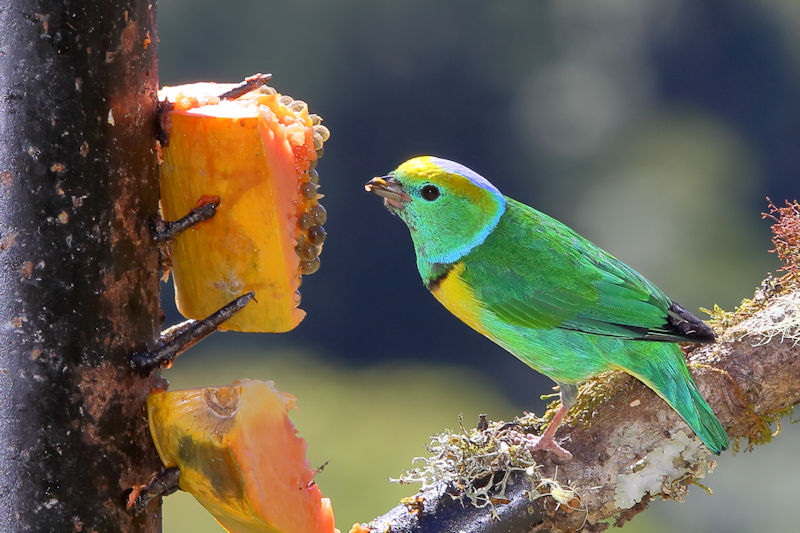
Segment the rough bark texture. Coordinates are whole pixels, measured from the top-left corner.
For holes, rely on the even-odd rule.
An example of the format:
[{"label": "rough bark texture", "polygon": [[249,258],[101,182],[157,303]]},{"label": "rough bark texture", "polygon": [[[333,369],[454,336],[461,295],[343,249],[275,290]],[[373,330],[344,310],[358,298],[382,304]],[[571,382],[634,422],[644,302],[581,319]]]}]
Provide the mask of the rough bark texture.
[{"label": "rough bark texture", "polygon": [[[462,491],[440,484],[422,492],[412,505],[399,506],[368,524],[369,530],[382,533],[450,531],[477,532],[522,532],[532,530],[571,531],[605,530],[609,521],[623,522],[645,508],[652,497],[682,498],[689,483],[713,467],[713,457],[697,445],[697,440],[675,412],[645,386],[627,374],[614,373],[589,384],[567,424],[559,430],[557,437],[574,455],[572,462],[556,467],[545,460],[544,467],[532,477],[521,471],[513,472],[502,500],[495,503],[497,514],[493,519],[489,507],[478,509],[467,501],[452,499]],[[695,347],[689,352],[690,368],[699,388],[735,442],[760,443],[770,439],[770,423],[800,401],[800,324],[800,291],[769,299],[767,305],[745,321],[728,328],[718,344]],[[550,493],[544,479],[553,479],[575,491],[560,494]],[[796,338],[782,338],[788,333]],[[530,494],[542,496],[532,500]]]},{"label": "rough bark texture", "polygon": [[148,226],[158,209],[157,156],[154,144],[157,80],[155,2],[135,0],[64,1],[60,0],[0,0],[0,343],[0,531],[160,531],[160,502],[153,502],[145,514],[135,517],[124,509],[126,488],[148,478],[160,465],[147,430],[145,399],[159,376],[140,377],[126,365],[131,352],[145,350],[157,337],[160,313],[158,294],[158,254]]}]

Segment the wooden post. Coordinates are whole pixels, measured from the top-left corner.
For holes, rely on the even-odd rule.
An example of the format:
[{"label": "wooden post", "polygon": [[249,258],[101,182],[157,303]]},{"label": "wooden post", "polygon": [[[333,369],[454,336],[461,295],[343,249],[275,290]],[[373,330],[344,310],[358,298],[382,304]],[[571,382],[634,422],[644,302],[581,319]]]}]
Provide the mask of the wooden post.
[{"label": "wooden post", "polygon": [[152,347],[160,324],[158,253],[149,226],[158,209],[158,169],[155,133],[158,77],[156,47],[155,0],[0,0],[0,289],[0,531],[160,531],[160,502],[152,502],[147,512],[136,518],[125,509],[125,488],[145,480],[160,467],[147,428],[145,397],[159,379],[157,373],[143,378],[128,367],[129,354]]}]

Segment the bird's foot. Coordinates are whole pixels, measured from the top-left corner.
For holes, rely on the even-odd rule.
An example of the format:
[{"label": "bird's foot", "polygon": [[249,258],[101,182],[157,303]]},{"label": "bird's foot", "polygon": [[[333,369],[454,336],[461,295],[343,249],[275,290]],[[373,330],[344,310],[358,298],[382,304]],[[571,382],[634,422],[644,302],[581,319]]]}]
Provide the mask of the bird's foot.
[{"label": "bird's foot", "polygon": [[554,457],[554,462],[557,464],[565,464],[573,459],[572,453],[561,446],[552,439],[547,439],[540,437],[532,436],[528,438],[531,440],[524,446],[532,453],[538,451],[550,452]]},{"label": "bird's foot", "polygon": [[551,437],[546,434],[541,436],[521,433],[511,430],[510,435],[514,443],[522,446],[532,453],[537,452],[549,452],[553,455],[553,459],[556,464],[564,464],[572,460],[573,456],[570,452],[561,446]]}]

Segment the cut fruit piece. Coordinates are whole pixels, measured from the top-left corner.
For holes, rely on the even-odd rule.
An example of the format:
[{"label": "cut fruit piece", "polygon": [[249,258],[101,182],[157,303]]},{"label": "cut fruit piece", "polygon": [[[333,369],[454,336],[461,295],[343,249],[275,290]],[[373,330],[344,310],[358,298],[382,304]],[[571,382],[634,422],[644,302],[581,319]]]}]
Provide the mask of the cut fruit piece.
[{"label": "cut fruit piece", "polygon": [[266,532],[277,533],[335,533],[333,510],[329,500],[322,497],[305,457],[306,442],[298,436],[287,414],[294,405],[294,397],[276,390],[273,383],[254,380],[240,380],[230,386],[205,388],[171,392],[159,391],[151,394],[147,401],[150,430],[160,457],[166,467],[180,468],[180,488],[192,494],[216,519],[228,531],[234,533]]},{"label": "cut fruit piece", "polygon": [[[169,141],[162,149],[161,184],[161,206],[165,220],[177,220],[201,203],[219,199],[220,203],[214,217],[178,235],[169,246],[178,310],[187,318],[202,319],[234,298],[250,291],[255,291],[256,301],[222,325],[221,329],[258,332],[283,332],[293,329],[306,315],[299,308],[301,275],[313,273],[318,266],[321,243],[303,247],[309,231],[324,223],[325,211],[318,202],[317,148],[330,136],[318,115],[309,115],[307,105],[266,86],[255,89],[233,99],[219,98],[237,84],[198,83],[161,89],[158,95],[163,107],[162,125]],[[315,243],[320,230],[313,229]]]}]

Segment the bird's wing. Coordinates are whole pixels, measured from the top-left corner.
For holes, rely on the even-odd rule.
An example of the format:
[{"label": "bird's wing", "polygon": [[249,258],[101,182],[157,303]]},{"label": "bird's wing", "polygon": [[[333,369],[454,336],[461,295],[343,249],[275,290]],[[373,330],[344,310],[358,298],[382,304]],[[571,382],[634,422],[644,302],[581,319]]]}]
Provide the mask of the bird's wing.
[{"label": "bird's wing", "polygon": [[713,340],[713,331],[693,315],[670,300],[665,294],[635,271],[559,222],[518,202],[510,201],[506,215],[491,236],[465,258],[465,273],[483,307],[504,322],[534,329],[562,328],[585,333],[640,340],[687,342],[701,342]]}]

